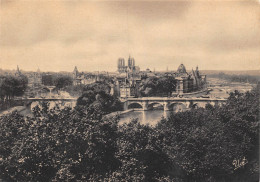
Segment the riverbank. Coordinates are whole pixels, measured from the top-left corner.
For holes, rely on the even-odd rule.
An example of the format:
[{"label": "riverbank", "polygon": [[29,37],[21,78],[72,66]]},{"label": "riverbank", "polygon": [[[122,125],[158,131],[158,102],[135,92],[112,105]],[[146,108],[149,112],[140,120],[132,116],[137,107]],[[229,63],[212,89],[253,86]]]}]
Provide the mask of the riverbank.
[{"label": "riverbank", "polygon": [[118,111],[110,113],[102,117],[104,118],[104,119],[112,117],[119,115],[123,115],[134,111],[139,111],[143,109],[127,109],[129,110],[122,111]]},{"label": "riverbank", "polygon": [[21,112],[27,109],[26,108],[25,106],[16,106],[11,108],[10,108],[6,110],[0,112],[0,116],[1,116],[12,113],[12,112],[16,111],[20,113]]}]

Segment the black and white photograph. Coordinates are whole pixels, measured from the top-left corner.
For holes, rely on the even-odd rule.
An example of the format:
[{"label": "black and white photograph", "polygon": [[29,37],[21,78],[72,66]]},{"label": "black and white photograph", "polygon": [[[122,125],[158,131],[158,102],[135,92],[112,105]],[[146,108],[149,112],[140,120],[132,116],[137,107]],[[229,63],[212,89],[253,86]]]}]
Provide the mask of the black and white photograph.
[{"label": "black and white photograph", "polygon": [[259,182],[260,178],[259,172],[260,74],[260,0],[63,0],[0,0],[0,182]]}]

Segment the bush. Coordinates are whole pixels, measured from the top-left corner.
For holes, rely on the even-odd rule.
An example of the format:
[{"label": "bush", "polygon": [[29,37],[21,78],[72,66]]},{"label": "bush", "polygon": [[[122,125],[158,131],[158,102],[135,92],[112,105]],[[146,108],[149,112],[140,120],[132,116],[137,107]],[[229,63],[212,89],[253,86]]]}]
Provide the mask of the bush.
[{"label": "bush", "polygon": [[[57,107],[49,110],[48,104],[43,104],[41,108],[36,107],[33,113],[35,117],[23,117],[16,112],[0,117],[0,178],[4,181],[150,181],[227,181],[258,181],[259,133],[259,93],[257,89],[243,94],[236,92],[232,93],[223,107],[207,105],[206,109],[200,108],[172,115],[167,119],[163,119],[154,127],[143,125],[135,120],[127,124],[119,125],[117,117],[108,119],[100,119],[107,110],[99,103],[103,103],[107,106],[112,107],[110,98],[103,92],[96,93],[91,90],[79,100],[78,108],[74,110],[67,108],[61,110]],[[235,160],[240,160],[239,165],[244,158],[244,163],[236,169]],[[87,109],[80,104],[87,105]]]},{"label": "bush", "polygon": [[88,119],[84,114],[66,107],[64,110],[49,110],[47,106],[42,109],[36,108],[34,112],[35,117],[31,118],[30,117],[24,118],[16,112],[0,118],[1,132],[0,137],[1,149],[0,153],[1,159],[0,163],[1,179],[8,181],[49,181],[53,180],[58,181],[84,180],[89,179],[94,175],[102,176],[111,171],[116,170],[118,161],[115,159],[117,126],[117,120],[94,120]]},{"label": "bush", "polygon": [[[167,120],[161,121],[157,126],[163,140],[163,147],[166,153],[171,154],[171,158],[186,171],[186,180],[191,181],[257,181],[258,175],[258,157],[259,153],[258,144],[259,140],[258,136],[259,130],[259,93],[255,90],[242,95],[239,92],[231,93],[226,105],[222,107],[208,107],[205,109],[201,108],[173,115]],[[248,163],[241,167],[235,170],[234,160],[241,160],[245,158]]]}]

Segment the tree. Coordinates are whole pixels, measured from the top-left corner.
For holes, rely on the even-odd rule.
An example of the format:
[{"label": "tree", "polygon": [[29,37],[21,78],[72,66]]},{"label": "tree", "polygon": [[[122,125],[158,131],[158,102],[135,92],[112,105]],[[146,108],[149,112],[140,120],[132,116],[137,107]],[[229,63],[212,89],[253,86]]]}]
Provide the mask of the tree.
[{"label": "tree", "polygon": [[162,76],[164,77],[149,77],[145,79],[142,80],[139,91],[141,92],[142,96],[170,96],[173,91],[175,90],[176,80],[172,77],[166,76]]},{"label": "tree", "polygon": [[28,81],[27,77],[23,75],[18,76],[20,77],[9,76],[5,76],[1,77],[0,88],[1,88],[0,91],[1,99],[4,100],[9,100],[13,98],[15,96],[22,96],[25,91],[27,87]]},{"label": "tree", "polygon": [[63,90],[67,92],[72,96],[75,97],[78,97],[82,95],[83,93],[83,91],[85,87],[85,85],[70,85],[72,86],[68,86]]},{"label": "tree", "polygon": [[99,92],[103,91],[107,93],[108,94],[109,94],[111,89],[108,83],[104,81],[105,82],[97,82],[90,84],[86,85],[84,89],[83,90],[83,91],[87,91],[91,90],[96,93]]},{"label": "tree", "polygon": [[94,84],[89,85],[85,88],[85,92],[78,98],[77,103],[77,107],[81,109],[84,108],[88,116],[95,118],[97,117],[101,117],[106,114],[116,111],[122,110],[122,103],[116,98],[109,94],[111,88],[107,85],[102,83],[96,83]]},{"label": "tree", "polygon": [[9,107],[14,99],[15,96],[22,96],[24,93],[26,89],[28,84],[28,80],[26,76],[22,75],[21,75],[18,77],[7,75],[9,76],[4,76],[0,77],[0,109],[5,109]]},{"label": "tree", "polygon": [[72,85],[73,81],[71,77],[70,76],[60,75],[58,76],[54,79],[54,86],[55,84],[56,88],[61,89],[67,87],[65,86],[69,86]]},{"label": "tree", "polygon": [[147,125],[142,125],[136,120],[132,120],[130,123],[121,125],[119,128],[118,141],[118,151],[116,155],[121,164],[118,170],[112,173],[109,180],[116,181],[158,181],[159,178],[167,177],[167,176],[171,170],[180,172],[174,167],[174,162],[172,162],[167,154],[163,152],[162,148],[160,147],[159,140],[157,133],[154,129]]},{"label": "tree", "polygon": [[161,93],[162,93],[168,96],[171,96],[171,93],[175,90],[176,86],[176,79],[175,81],[174,77],[171,77],[166,76],[159,78],[158,83],[158,87],[157,85],[158,91],[157,90],[158,94]]},{"label": "tree", "polygon": [[[57,106],[50,110],[47,103],[43,103],[41,107],[35,107],[32,117],[23,117],[16,112],[0,117],[0,179],[4,181],[150,181],[235,181],[258,181],[259,133],[259,87],[244,94],[237,92],[231,93],[225,105],[221,106],[213,106],[209,105],[205,108],[200,108],[180,113],[173,114],[167,119],[163,119],[154,127],[147,125],[141,125],[136,119],[127,124],[118,125],[118,117],[102,119],[103,114],[111,110],[104,107],[111,107],[113,102],[106,92],[90,90],[78,100],[78,109],[65,108],[61,109]],[[241,166],[235,169],[234,160],[245,160]]]},{"label": "tree", "polygon": [[34,111],[34,117],[30,117],[24,118],[16,112],[0,118],[0,124],[1,128],[0,135],[0,175],[2,180],[7,181],[69,181],[86,181],[97,177],[104,176],[111,171],[114,171],[118,166],[118,162],[115,156],[116,149],[117,123],[117,119],[103,120],[93,120],[89,118],[81,112],[67,108],[60,110],[59,108],[48,110],[48,105],[44,104],[41,109],[36,107]]},{"label": "tree", "polygon": [[[217,106],[211,107],[207,106],[206,109],[201,108],[173,115],[168,120],[162,120],[157,126],[163,141],[162,145],[166,153],[170,154],[171,159],[173,160],[186,171],[186,180],[203,181],[257,181],[258,175],[258,161],[259,149],[257,148],[259,140],[258,136],[259,130],[259,93],[255,90],[242,95],[238,92],[232,93],[228,99],[227,104],[222,107]],[[238,160],[242,161],[244,157],[249,163],[235,171],[234,160]]]},{"label": "tree", "polygon": [[42,77],[42,81],[43,85],[48,86],[53,86],[54,85],[53,80],[53,78],[54,80],[53,75],[49,74],[43,74]]}]

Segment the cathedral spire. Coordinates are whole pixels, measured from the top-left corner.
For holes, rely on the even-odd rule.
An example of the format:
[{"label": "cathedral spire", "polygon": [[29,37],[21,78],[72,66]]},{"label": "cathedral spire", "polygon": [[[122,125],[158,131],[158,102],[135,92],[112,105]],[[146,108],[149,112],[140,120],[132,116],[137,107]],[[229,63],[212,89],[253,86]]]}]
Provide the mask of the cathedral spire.
[{"label": "cathedral spire", "polygon": [[79,72],[78,71],[77,66],[75,66],[73,73],[73,77],[74,79],[78,77]]},{"label": "cathedral spire", "polygon": [[15,73],[16,76],[20,76],[21,74],[21,72],[18,65],[17,64],[17,69]]},{"label": "cathedral spire", "polygon": [[40,73],[40,70],[38,66],[37,73]]}]

